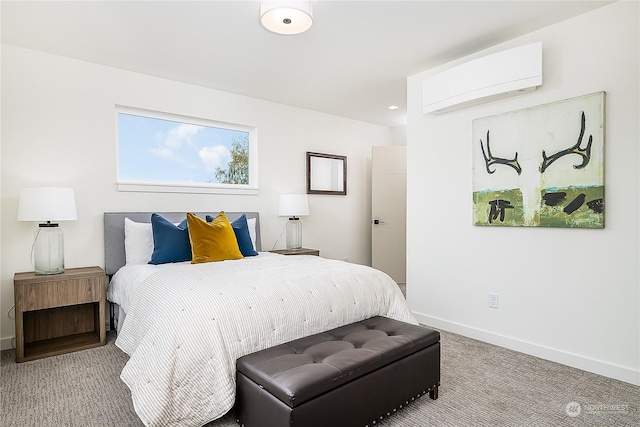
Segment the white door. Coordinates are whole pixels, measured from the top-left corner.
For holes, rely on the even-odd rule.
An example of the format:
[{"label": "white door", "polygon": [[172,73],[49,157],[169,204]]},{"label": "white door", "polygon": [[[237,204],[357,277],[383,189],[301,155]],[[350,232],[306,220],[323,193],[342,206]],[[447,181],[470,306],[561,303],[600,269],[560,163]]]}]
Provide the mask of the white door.
[{"label": "white door", "polygon": [[398,283],[403,285],[406,281],[406,146],[377,146],[372,148],[372,267],[384,271]]}]

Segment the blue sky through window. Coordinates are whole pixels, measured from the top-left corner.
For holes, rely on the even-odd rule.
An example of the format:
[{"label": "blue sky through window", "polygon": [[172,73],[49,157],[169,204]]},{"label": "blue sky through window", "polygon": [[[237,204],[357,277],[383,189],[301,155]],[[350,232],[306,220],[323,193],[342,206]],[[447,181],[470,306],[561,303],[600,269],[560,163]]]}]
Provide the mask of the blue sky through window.
[{"label": "blue sky through window", "polygon": [[118,179],[122,181],[193,184],[218,183],[214,174],[217,166],[225,170],[231,157],[232,144],[233,140],[249,141],[249,132],[187,123],[123,113],[118,113]]}]

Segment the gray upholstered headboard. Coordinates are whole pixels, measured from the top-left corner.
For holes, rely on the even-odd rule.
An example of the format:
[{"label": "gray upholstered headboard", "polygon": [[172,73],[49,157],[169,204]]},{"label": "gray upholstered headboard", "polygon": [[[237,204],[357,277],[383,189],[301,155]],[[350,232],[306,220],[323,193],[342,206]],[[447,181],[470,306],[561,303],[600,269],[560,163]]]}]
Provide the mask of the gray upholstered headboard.
[{"label": "gray upholstered headboard", "polygon": [[[107,275],[112,275],[116,273],[119,268],[125,265],[124,223],[124,219],[128,218],[133,221],[144,223],[150,223],[151,219],[151,212],[106,212],[104,216],[105,258],[105,270]],[[255,212],[225,212],[231,222],[244,213],[248,219],[252,218],[256,218],[256,250],[261,251],[261,245],[259,213]],[[182,221],[186,216],[186,212],[157,212],[169,221],[176,222]],[[216,216],[219,212],[211,212],[201,213],[194,213],[203,219],[207,215]]]}]

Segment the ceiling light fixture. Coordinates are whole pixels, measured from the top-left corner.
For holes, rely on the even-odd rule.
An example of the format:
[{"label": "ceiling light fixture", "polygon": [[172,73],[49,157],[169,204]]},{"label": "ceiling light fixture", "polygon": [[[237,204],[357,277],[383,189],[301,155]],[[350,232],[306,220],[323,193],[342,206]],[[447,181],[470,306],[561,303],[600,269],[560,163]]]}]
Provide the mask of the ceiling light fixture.
[{"label": "ceiling light fixture", "polygon": [[309,29],[312,25],[312,4],[311,0],[291,0],[287,1],[269,0],[260,0],[260,17],[262,25],[268,30],[277,34],[290,35],[299,34]]},{"label": "ceiling light fixture", "polygon": [[388,109],[393,110],[397,110],[399,107],[396,105],[392,105],[388,107]]}]

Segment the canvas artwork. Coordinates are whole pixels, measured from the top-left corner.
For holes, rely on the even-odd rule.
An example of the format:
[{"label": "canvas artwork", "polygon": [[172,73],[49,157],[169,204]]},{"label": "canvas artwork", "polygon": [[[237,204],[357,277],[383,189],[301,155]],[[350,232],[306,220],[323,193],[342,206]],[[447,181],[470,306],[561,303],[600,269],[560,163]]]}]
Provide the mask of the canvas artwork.
[{"label": "canvas artwork", "polygon": [[588,95],[494,116],[473,120],[473,223],[479,226],[526,226],[604,228],[604,91]]}]

